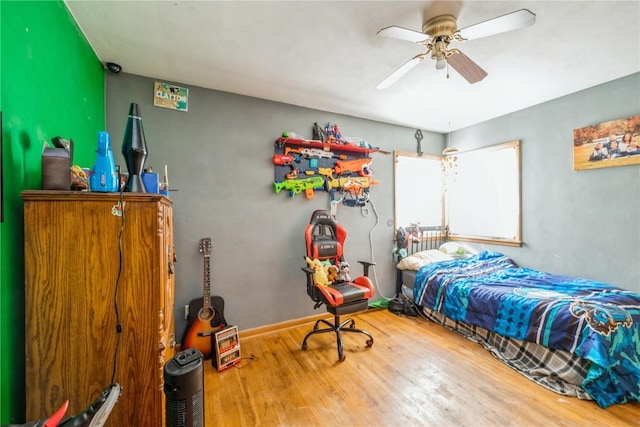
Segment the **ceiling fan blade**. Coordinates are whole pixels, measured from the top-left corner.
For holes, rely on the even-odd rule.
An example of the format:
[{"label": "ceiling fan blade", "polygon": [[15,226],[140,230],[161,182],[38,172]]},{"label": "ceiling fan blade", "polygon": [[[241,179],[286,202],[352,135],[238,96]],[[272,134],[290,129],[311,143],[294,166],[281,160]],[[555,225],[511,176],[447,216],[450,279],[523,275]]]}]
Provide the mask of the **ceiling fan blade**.
[{"label": "ceiling fan blade", "polygon": [[425,58],[426,54],[419,54],[414,57],[404,64],[399,68],[392,73],[386,78],[382,81],[375,87],[378,89],[386,89],[394,83],[404,75],[416,66]]},{"label": "ceiling fan blade", "polygon": [[447,62],[463,77],[471,84],[477,83],[482,80],[487,76],[487,72],[484,70],[462,52],[453,54],[447,58]]},{"label": "ceiling fan blade", "polygon": [[535,23],[536,15],[526,9],[523,9],[507,14],[460,29],[458,35],[467,40],[477,39],[529,26]]},{"label": "ceiling fan blade", "polygon": [[396,39],[419,43],[430,39],[430,36],[421,32],[397,26],[392,26],[381,29],[376,34],[383,36]]}]

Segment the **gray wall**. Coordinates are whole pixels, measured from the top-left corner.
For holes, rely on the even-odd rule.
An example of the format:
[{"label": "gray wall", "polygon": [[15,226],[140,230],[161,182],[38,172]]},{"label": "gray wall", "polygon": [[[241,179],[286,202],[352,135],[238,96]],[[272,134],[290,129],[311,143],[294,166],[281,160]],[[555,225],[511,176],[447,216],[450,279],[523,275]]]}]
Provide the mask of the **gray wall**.
[{"label": "gray wall", "polygon": [[636,165],[580,171],[573,171],[572,130],[590,125],[640,114],[640,72],[629,76],[464,129],[451,133],[449,145],[464,150],[520,139],[522,162],[522,222],[524,247],[513,248],[482,245],[481,249],[493,249],[509,255],[521,265],[554,273],[582,277],[611,283],[640,293],[640,166]]},{"label": "gray wall", "polygon": [[[284,130],[293,131],[310,139],[312,123],[336,122],[345,136],[358,136],[386,150],[416,151],[416,143],[412,129],[185,85],[190,88],[188,113],[153,107],[153,79],[123,73],[107,76],[107,130],[111,133],[116,160],[122,162],[119,147],[130,102],[140,103],[149,152],[147,163],[161,172],[164,164],[168,164],[175,214],[176,249],[179,258],[176,267],[176,328],[179,339],[184,329],[183,305],[202,295],[202,256],[198,251],[200,238],[213,238],[211,273],[212,293],[226,299],[226,319],[243,330],[315,314],[305,291],[303,267],[303,231],[314,208],[329,208],[328,196],[319,193],[313,200],[273,193],[273,142]],[[511,256],[522,265],[560,274],[572,275],[609,282],[639,292],[640,286],[640,165],[573,172],[572,129],[640,113],[640,73],[451,133],[449,144],[462,150],[522,139],[523,248],[477,245],[477,249],[495,249]],[[341,207],[337,218],[349,230],[345,255],[357,273],[356,259],[377,261],[374,278],[382,295],[391,297],[394,289],[394,267],[390,256],[393,246],[393,157],[374,153],[373,175],[382,182],[371,190],[374,211],[365,218],[357,208]],[[439,154],[446,143],[445,136],[424,131],[423,152]]]},{"label": "gray wall", "polygon": [[[180,340],[186,325],[183,306],[194,298],[202,298],[203,259],[198,250],[200,238],[212,237],[211,280],[212,294],[222,296],[226,301],[225,314],[227,320],[243,329],[271,324],[324,312],[324,307],[315,312],[305,290],[304,259],[304,229],[314,208],[329,208],[328,195],[319,192],[309,201],[301,194],[292,199],[282,192],[276,195],[273,190],[274,168],[272,162],[275,140],[286,129],[310,138],[313,123],[337,122],[344,136],[362,137],[373,145],[388,150],[416,151],[416,141],[412,129],[196,87],[189,87],[189,112],[181,112],[153,106],[153,79],[121,73],[106,75],[107,130],[110,134],[116,162],[123,164],[120,146],[130,103],[137,102],[140,106],[149,153],[146,164],[162,174],[163,166],[168,165],[172,199],[174,204],[176,248],[178,259],[176,266],[176,331]],[[359,208],[340,207],[337,219],[348,231],[345,257],[352,265],[352,276],[362,271],[356,260],[373,260],[378,263],[373,277],[378,286],[378,296],[392,297],[395,289],[395,275],[391,255],[393,244],[393,157],[375,153],[373,157],[374,178],[381,182],[370,191],[374,209],[364,218]],[[424,131],[422,148],[425,153],[438,154],[444,147],[444,135]]]}]

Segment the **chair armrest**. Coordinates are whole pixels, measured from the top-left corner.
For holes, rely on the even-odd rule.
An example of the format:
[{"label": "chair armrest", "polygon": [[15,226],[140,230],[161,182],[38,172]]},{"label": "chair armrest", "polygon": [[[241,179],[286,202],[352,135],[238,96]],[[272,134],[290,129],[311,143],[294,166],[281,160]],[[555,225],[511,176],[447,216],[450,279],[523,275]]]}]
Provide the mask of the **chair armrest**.
[{"label": "chair armrest", "polygon": [[364,270],[364,274],[362,274],[366,277],[368,277],[369,272],[369,268],[376,265],[376,263],[372,262],[362,261],[358,261],[358,263],[362,264]]},{"label": "chair armrest", "polygon": [[314,308],[315,309],[319,308],[322,304],[322,303],[317,295],[317,291],[315,288],[315,284],[313,278],[315,271],[307,267],[303,267],[300,269],[306,273],[307,281],[307,293],[315,303]]},{"label": "chair armrest", "polygon": [[314,270],[311,269],[307,267],[302,267],[301,270],[305,272],[307,277],[307,286],[313,286],[313,278]]}]

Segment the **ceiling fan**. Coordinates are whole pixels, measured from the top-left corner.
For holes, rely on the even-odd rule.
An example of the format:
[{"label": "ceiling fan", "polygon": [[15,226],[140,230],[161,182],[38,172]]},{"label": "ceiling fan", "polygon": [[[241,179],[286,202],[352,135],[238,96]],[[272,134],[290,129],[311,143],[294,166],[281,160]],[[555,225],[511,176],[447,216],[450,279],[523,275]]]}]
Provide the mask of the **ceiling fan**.
[{"label": "ceiling fan", "polygon": [[522,9],[495,18],[472,25],[458,30],[456,18],[452,15],[439,15],[424,22],[421,32],[397,26],[386,27],[378,31],[378,35],[412,42],[423,45],[427,50],[427,52],[416,55],[382,81],[376,86],[379,90],[387,88],[429,56],[436,61],[436,69],[442,69],[449,65],[454,69],[471,84],[479,82],[487,76],[487,72],[458,49],[448,47],[452,41],[464,41],[476,39],[518,29],[534,24],[536,15],[526,9]]}]

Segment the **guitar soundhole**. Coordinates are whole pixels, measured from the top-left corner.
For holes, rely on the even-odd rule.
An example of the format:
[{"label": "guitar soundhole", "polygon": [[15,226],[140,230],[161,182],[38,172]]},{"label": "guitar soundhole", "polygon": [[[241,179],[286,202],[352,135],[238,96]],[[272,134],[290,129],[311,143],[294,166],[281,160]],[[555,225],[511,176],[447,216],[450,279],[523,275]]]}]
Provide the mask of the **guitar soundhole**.
[{"label": "guitar soundhole", "polygon": [[201,309],[200,309],[198,313],[198,315],[199,319],[203,321],[207,321],[211,320],[214,316],[214,312],[213,308],[209,308],[205,307]]}]

